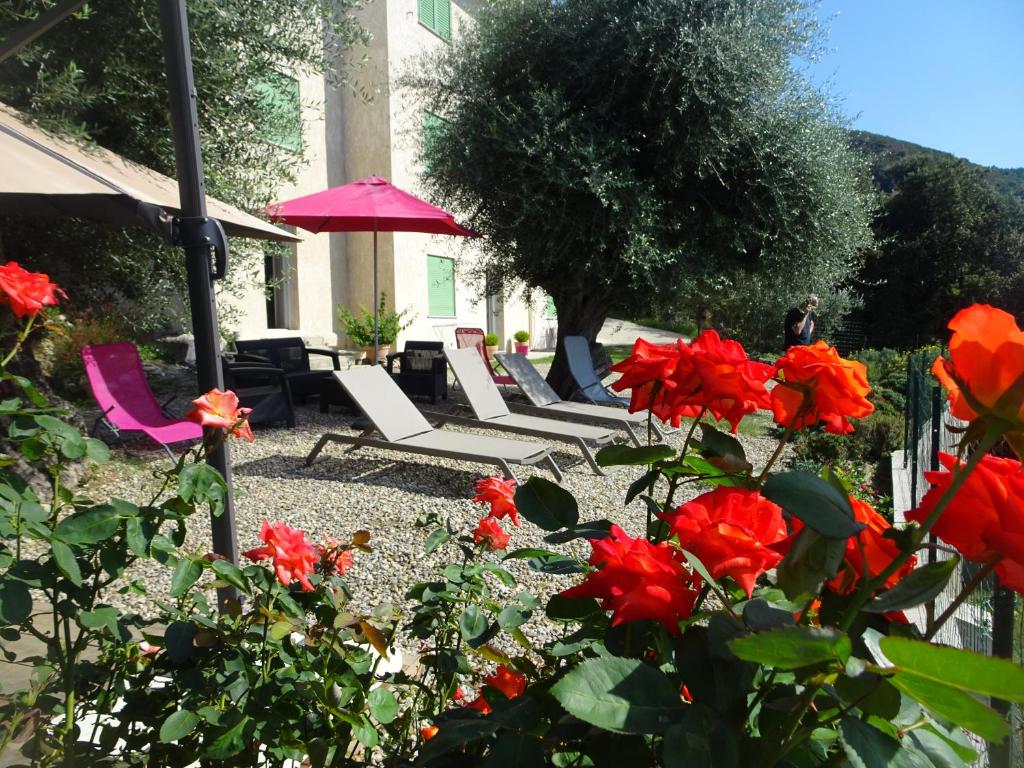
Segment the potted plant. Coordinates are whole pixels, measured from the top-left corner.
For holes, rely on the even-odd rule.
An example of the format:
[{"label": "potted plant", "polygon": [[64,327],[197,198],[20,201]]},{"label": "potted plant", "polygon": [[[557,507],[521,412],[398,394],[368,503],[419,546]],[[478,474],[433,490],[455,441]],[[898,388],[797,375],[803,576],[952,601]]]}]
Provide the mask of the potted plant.
[{"label": "potted plant", "polygon": [[[342,305],[338,306],[339,321],[352,342],[364,350],[367,362],[371,364],[376,362],[374,355],[374,314],[360,305],[358,315]],[[378,346],[381,359],[386,358],[399,333],[410,325],[412,321],[411,310],[406,309],[399,311],[386,308],[386,296],[382,293],[378,310]]]},{"label": "potted plant", "polygon": [[524,330],[519,330],[514,333],[515,347],[516,352],[523,355],[528,355],[530,347],[529,343],[530,335],[528,331]]},{"label": "potted plant", "polygon": [[496,351],[497,353],[500,342],[498,335],[493,333],[486,333],[484,340],[487,355],[489,358],[493,356]]}]

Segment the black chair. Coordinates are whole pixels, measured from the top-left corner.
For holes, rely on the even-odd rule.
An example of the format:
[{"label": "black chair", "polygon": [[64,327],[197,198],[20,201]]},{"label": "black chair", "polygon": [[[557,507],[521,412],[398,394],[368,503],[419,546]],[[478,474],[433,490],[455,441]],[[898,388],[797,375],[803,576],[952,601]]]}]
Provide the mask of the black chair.
[{"label": "black chair", "polygon": [[253,361],[243,362],[236,359],[222,358],[224,379],[226,388],[234,391],[238,395],[241,406],[253,409],[248,421],[253,426],[265,424],[284,423],[291,428],[296,424],[291,390],[287,373],[279,368]]},{"label": "black chair", "polygon": [[235,346],[238,354],[234,357],[237,363],[252,363],[265,365],[280,369],[286,373],[292,396],[302,404],[309,395],[319,394],[323,380],[332,376],[332,370],[320,369],[311,369],[309,360],[311,354],[331,357],[333,364],[333,371],[341,370],[339,353],[335,350],[306,346],[301,338],[297,337],[237,340]]},{"label": "black chair", "polygon": [[[413,340],[405,343],[404,349],[400,352],[389,354],[387,358],[387,369],[404,393],[409,396],[416,395],[429,397],[432,403],[436,403],[438,398],[448,399],[447,363],[445,359],[443,341],[417,341]],[[392,370],[396,360],[400,363],[397,374]]]}]

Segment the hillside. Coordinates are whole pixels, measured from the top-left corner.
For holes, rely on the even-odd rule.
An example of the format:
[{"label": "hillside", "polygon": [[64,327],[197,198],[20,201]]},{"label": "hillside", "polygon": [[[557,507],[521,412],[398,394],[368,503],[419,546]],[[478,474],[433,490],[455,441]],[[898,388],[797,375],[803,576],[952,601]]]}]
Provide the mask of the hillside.
[{"label": "hillside", "polygon": [[[951,153],[945,152],[887,136],[863,131],[851,131],[851,145],[867,154],[871,159],[872,172],[877,183],[884,189],[891,187],[882,168],[894,161],[906,156],[919,153],[927,153],[949,157],[955,157]],[[1024,199],[1024,168],[1005,169],[989,166],[981,166],[971,163],[982,170],[996,188]]]}]

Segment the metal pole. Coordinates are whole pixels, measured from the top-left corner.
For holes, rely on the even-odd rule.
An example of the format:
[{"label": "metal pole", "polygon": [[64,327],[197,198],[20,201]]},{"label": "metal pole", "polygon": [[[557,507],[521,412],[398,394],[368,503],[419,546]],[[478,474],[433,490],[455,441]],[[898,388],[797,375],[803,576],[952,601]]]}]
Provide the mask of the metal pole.
[{"label": "metal pole", "polygon": [[377,225],[375,221],[373,236],[373,295],[374,317],[374,364],[379,364],[379,302],[378,279],[378,238]]},{"label": "metal pole", "polygon": [[[995,579],[995,589],[992,600],[992,656],[1013,660],[1015,592],[1001,586]],[[1017,734],[1011,730],[1011,735],[1000,744],[990,744],[989,759],[991,768],[1011,768],[1012,754],[1012,742]],[[1010,702],[993,698],[990,702],[993,708],[1005,718],[1009,717],[1013,706]]]},{"label": "metal pole", "polygon": [[[170,99],[170,115],[174,144],[182,217],[206,217],[207,211],[187,18],[184,0],[159,0],[161,26]],[[217,318],[211,278],[209,245],[192,245],[185,248],[186,267],[199,388],[201,392],[223,387]],[[227,484],[224,513],[211,519],[213,546],[215,552],[237,563],[238,557],[229,450],[226,445],[209,454],[207,461],[222,474]],[[238,599],[235,589],[218,590],[219,603],[223,607],[227,598]],[[215,441],[218,432],[211,429],[204,435],[208,445]]]}]

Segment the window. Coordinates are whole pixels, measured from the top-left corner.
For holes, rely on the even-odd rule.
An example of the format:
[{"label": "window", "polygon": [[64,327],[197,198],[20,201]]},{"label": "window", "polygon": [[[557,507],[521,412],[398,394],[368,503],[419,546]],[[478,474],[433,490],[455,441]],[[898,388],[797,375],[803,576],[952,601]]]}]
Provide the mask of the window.
[{"label": "window", "polygon": [[435,146],[436,137],[449,126],[449,121],[434,114],[429,112],[424,112],[423,119],[423,152],[424,164],[429,169],[432,160],[436,155],[438,151]]},{"label": "window", "polygon": [[428,297],[428,316],[435,317],[456,317],[455,292],[455,263],[453,259],[444,257],[427,255]]},{"label": "window", "polygon": [[270,72],[255,84],[255,90],[260,101],[265,122],[263,126],[263,138],[273,144],[295,152],[302,151],[302,124],[301,105],[298,82],[295,78],[276,72]]},{"label": "window", "polygon": [[451,0],[418,0],[418,21],[446,41],[451,41]]}]

